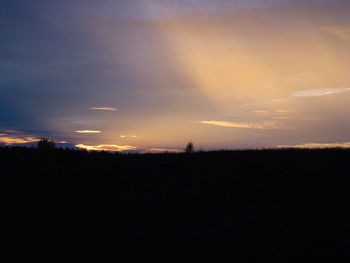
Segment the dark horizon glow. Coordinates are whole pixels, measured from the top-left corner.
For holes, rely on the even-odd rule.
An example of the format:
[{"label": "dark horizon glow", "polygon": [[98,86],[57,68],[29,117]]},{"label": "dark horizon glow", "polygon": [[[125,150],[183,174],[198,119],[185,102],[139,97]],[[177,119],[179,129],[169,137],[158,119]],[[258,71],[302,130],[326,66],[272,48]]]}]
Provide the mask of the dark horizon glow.
[{"label": "dark horizon glow", "polygon": [[47,136],[70,147],[116,151],[133,150],[142,152],[179,151],[190,140],[200,149],[237,149],[275,147],[350,147],[350,110],[348,106],[350,99],[350,2],[343,0],[215,0],[121,0],[117,1],[77,0],[46,1],[40,0],[3,0],[0,5],[0,127],[0,145],[30,145]]}]

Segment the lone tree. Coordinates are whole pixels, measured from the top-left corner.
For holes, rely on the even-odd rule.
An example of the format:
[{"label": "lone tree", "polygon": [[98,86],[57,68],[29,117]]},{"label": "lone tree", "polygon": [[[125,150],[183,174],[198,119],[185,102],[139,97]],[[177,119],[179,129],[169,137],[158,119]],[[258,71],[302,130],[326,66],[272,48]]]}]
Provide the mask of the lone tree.
[{"label": "lone tree", "polygon": [[39,142],[37,144],[38,149],[43,150],[51,150],[55,148],[55,144],[56,144],[54,140],[49,138],[50,137],[44,137],[46,138],[41,138]]},{"label": "lone tree", "polygon": [[187,154],[190,154],[194,152],[194,146],[193,142],[189,141],[191,142],[188,142],[185,148],[186,149],[184,149]]}]

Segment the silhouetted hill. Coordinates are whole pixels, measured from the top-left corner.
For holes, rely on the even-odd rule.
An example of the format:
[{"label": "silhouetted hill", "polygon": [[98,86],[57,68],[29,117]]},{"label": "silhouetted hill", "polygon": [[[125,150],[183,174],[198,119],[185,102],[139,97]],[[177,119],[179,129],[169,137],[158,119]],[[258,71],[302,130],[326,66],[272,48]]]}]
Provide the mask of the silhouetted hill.
[{"label": "silhouetted hill", "polygon": [[350,213],[349,196],[350,182],[349,173],[350,151],[341,149],[309,150],[222,151],[185,154],[115,154],[104,152],[90,152],[59,149],[45,150],[2,147],[0,151],[0,157],[3,172],[1,178],[4,220],[2,237],[10,248],[6,250],[11,256],[13,247],[16,262],[154,262],[158,261],[167,262],[256,262],[265,261],[296,262],[306,259],[310,262],[346,262],[350,257]]}]

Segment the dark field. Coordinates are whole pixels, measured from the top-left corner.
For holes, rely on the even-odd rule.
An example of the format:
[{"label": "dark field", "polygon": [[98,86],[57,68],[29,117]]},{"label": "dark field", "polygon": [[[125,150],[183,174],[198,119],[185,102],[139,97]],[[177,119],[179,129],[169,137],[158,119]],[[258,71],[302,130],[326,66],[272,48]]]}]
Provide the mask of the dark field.
[{"label": "dark field", "polygon": [[0,157],[2,169],[1,184],[1,196],[3,220],[2,227],[5,244],[3,256],[8,254],[12,258],[3,262],[131,262],[269,262],[273,261],[284,262],[350,262],[350,180],[349,173],[350,151],[338,149],[320,150],[282,150],[209,152],[186,154],[128,155],[65,150],[42,151],[26,148],[0,148]]}]

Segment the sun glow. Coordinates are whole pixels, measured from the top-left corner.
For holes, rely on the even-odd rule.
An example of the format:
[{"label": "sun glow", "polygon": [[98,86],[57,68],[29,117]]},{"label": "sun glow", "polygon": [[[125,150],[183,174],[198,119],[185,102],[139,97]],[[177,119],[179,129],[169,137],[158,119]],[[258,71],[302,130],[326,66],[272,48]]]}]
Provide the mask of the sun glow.
[{"label": "sun glow", "polygon": [[[227,14],[223,17],[210,17],[210,19],[195,17],[174,17],[157,24],[159,28],[159,33],[164,39],[174,55],[173,61],[184,75],[202,92],[214,103],[223,108],[232,107],[233,103],[254,103],[267,101],[282,97],[291,98],[295,93],[298,97],[298,87],[307,90],[317,85],[321,91],[330,92],[325,94],[337,93],[336,83],[348,83],[348,75],[344,61],[337,59],[339,52],[324,39],[328,36],[318,27],[311,28],[305,27],[300,27],[297,34],[277,24],[273,17],[263,12],[259,15],[246,9],[233,15]],[[327,28],[328,33],[334,32],[344,38],[348,35],[348,27],[336,28]],[[295,9],[293,14],[302,21],[307,21],[311,18],[305,16],[302,10]],[[256,16],[263,23],[252,22],[251,16]],[[313,37],[309,37],[311,33]]]}]

